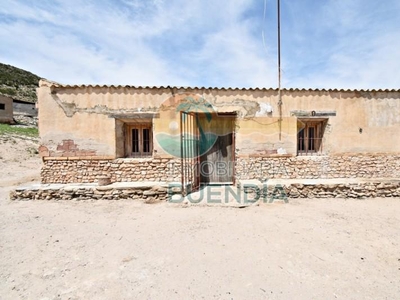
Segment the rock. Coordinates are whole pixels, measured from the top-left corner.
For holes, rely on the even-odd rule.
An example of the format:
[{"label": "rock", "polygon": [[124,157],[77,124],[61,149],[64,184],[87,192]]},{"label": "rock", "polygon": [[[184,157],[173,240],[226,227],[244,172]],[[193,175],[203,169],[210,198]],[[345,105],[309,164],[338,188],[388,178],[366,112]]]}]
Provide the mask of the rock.
[{"label": "rock", "polygon": [[152,190],[145,190],[147,191],[143,191],[143,195],[146,196],[152,196],[157,195],[157,192],[156,192]]}]

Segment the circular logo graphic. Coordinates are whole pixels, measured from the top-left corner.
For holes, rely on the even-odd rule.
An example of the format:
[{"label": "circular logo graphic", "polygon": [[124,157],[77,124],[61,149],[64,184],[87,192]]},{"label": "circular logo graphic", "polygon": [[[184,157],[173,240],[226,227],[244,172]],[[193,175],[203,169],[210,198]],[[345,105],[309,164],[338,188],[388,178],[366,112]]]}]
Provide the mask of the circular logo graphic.
[{"label": "circular logo graphic", "polygon": [[164,101],[160,107],[160,115],[162,130],[158,132],[155,136],[158,143],[165,152],[176,157],[194,158],[206,154],[214,145],[218,138],[218,131],[213,126],[212,120],[216,114],[213,106],[202,97],[198,95],[190,94],[179,94]]}]

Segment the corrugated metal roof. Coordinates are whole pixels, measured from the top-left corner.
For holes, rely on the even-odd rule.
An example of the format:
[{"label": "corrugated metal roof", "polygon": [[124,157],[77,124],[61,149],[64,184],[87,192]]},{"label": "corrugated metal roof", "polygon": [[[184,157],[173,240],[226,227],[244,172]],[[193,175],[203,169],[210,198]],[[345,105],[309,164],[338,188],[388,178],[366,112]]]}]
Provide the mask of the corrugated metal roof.
[{"label": "corrugated metal roof", "polygon": [[[42,79],[47,83],[43,84],[51,87],[62,88],[122,88],[145,89],[173,89],[180,90],[178,89],[191,90],[220,90],[243,91],[278,91],[278,88],[258,88],[260,87],[252,88],[226,87],[204,87],[166,86],[147,86],[125,85],[114,85],[86,84],[77,84],[73,85],[67,84],[62,84]],[[360,89],[335,89],[313,88],[282,88],[283,91],[293,91],[298,92],[298,91],[321,92],[400,92],[400,89]]]}]

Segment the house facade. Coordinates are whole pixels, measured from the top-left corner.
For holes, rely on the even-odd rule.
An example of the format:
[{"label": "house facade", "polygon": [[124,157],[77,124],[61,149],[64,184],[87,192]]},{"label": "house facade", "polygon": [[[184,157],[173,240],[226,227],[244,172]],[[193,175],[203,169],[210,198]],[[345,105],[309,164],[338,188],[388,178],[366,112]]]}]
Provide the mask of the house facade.
[{"label": "house facade", "polygon": [[13,99],[9,97],[1,95],[0,96],[0,123],[5,123],[12,124],[14,123],[13,116]]},{"label": "house facade", "polygon": [[235,184],[238,180],[251,179],[264,180],[272,178],[397,178],[400,174],[400,143],[397,137],[400,131],[400,90],[366,90],[282,89],[280,96],[278,89],[198,88],[77,85],[64,85],[41,79],[38,90],[39,130],[41,141],[39,152],[43,159],[42,183],[65,183],[96,182],[101,176],[109,176],[112,182],[141,181],[175,181],[195,185],[212,183]]}]

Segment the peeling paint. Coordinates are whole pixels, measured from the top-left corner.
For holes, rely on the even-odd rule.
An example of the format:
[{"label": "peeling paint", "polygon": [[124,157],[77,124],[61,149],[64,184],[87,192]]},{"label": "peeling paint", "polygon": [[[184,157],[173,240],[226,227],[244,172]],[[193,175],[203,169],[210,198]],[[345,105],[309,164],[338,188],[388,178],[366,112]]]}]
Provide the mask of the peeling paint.
[{"label": "peeling paint", "polygon": [[106,115],[127,114],[131,114],[137,112],[155,112],[158,110],[154,107],[145,108],[125,109],[111,109],[104,105],[96,105],[93,107],[83,108],[77,107],[75,103],[71,103],[62,101],[57,95],[53,94],[52,93],[52,97],[59,106],[64,112],[67,117],[73,117],[76,113],[99,114]]},{"label": "peeling paint", "polygon": [[259,111],[257,111],[255,116],[258,117],[268,115],[272,115],[273,109],[272,105],[269,103],[268,103],[263,102],[259,103],[260,108]]},{"label": "peeling paint", "polygon": [[234,99],[233,101],[227,102],[222,99],[220,99],[216,98],[212,104],[215,105],[216,109],[219,112],[230,111],[237,111],[239,116],[239,117],[246,118],[251,118],[256,116],[256,114],[260,109],[260,105],[259,103],[255,101],[242,99],[238,98]]},{"label": "peeling paint", "polygon": [[49,156],[64,157],[75,157],[90,156],[95,156],[97,151],[90,149],[80,149],[78,145],[73,140],[67,139],[69,140],[63,140],[62,143],[58,144],[56,150],[54,151],[49,151]]},{"label": "peeling paint", "polygon": [[[237,112],[237,117],[235,121],[236,147],[243,153],[263,153],[267,151],[277,151],[282,147],[290,155],[297,155],[297,146],[298,120],[302,118],[309,119],[316,118],[325,119],[329,124],[324,133],[324,153],[340,153],[363,152],[367,153],[387,151],[396,152],[400,151],[400,144],[393,137],[398,133],[400,122],[400,91],[339,91],[287,90],[283,93],[282,120],[281,124],[282,140],[278,134],[280,116],[276,108],[277,94],[275,90],[192,89],[188,88],[176,90],[148,88],[84,86],[62,87],[64,86],[42,85],[38,90],[40,123],[42,143],[52,151],[64,139],[72,139],[84,149],[95,149],[99,155],[123,157],[124,130],[122,122],[142,122],[136,114],[141,113],[152,122],[153,134],[167,130],[179,131],[179,115],[175,110],[177,102],[190,95],[204,98],[218,113]],[[158,155],[166,155],[157,143],[154,143],[154,152]],[[359,128],[363,128],[363,134],[359,134]]]}]

